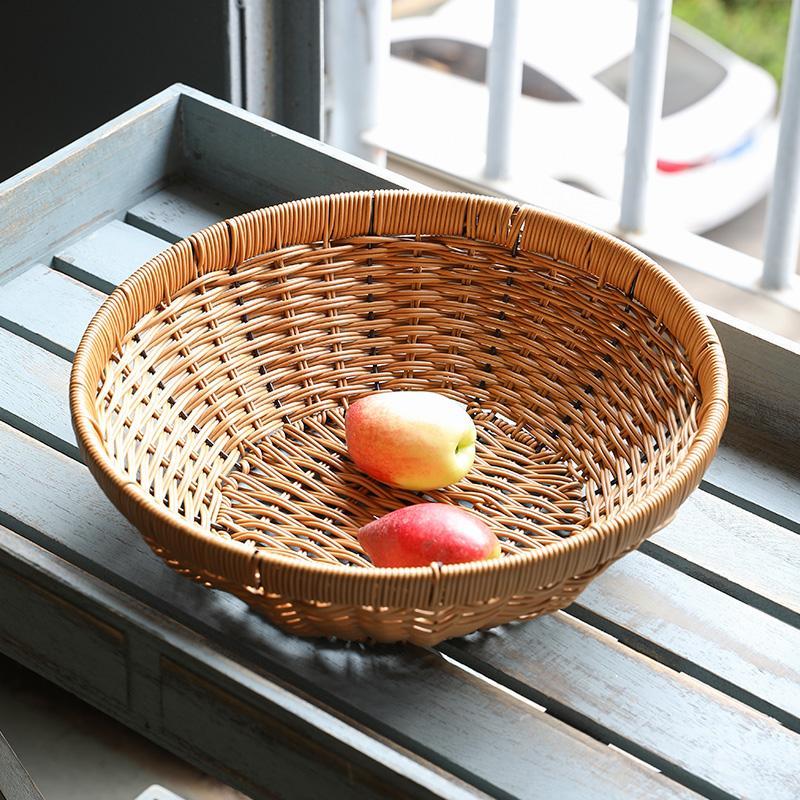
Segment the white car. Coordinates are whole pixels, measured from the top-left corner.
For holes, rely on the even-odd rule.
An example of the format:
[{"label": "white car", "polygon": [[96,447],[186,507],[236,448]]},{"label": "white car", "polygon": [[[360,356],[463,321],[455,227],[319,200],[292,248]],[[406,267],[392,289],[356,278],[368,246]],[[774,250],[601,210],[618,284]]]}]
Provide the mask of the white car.
[{"label": "white car", "polygon": [[[536,202],[536,181],[545,175],[618,203],[621,191],[628,111],[625,100],[636,24],[636,4],[630,0],[522,0],[523,93],[514,132],[514,190],[519,195]],[[777,136],[775,82],[764,70],[739,57],[691,27],[672,20],[662,118],[657,135],[657,168],[652,191],[653,212],[675,226],[701,232],[732,218],[759,200],[771,184]],[[371,141],[391,153],[460,175],[478,175],[485,157],[488,90],[485,84],[487,48],[491,40],[494,4],[486,0],[449,0],[432,14],[393,21],[391,49],[380,125],[368,135]]]}]

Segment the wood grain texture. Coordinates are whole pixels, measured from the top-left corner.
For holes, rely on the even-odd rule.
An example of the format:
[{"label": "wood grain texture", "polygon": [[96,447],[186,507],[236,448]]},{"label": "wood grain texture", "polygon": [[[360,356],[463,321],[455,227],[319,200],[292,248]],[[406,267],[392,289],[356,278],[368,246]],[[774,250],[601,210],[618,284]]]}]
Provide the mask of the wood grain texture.
[{"label": "wood grain texture", "polygon": [[[47,670],[47,661],[19,659],[33,670],[81,695],[89,702],[207,772],[212,772],[255,798],[296,797],[298,791],[317,792],[318,797],[327,796],[326,788],[331,780],[341,781],[343,767],[351,793],[373,797],[396,796],[461,800],[485,796],[408,751],[391,744],[278,683],[270,676],[237,663],[227,651],[5,528],[0,528],[0,569],[12,569],[31,584],[43,585],[71,606],[96,609],[123,629],[129,642],[129,707],[123,710],[106,702],[105,698],[90,687],[87,693],[63,681],[64,675]],[[285,770],[286,750],[279,745],[266,750],[254,740],[241,742],[239,762],[248,762],[242,774],[230,763],[217,767],[210,759],[225,734],[218,721],[190,732],[192,740],[185,742],[171,726],[172,718],[164,713],[162,667],[167,662],[192,675],[201,675],[209,692],[226,698],[230,726],[247,727],[256,712],[269,728],[277,725],[288,737],[310,738],[330,755],[324,765],[313,751],[291,753],[293,760],[305,758],[300,769]],[[193,702],[209,711],[213,706],[208,695],[200,694],[194,696]],[[58,607],[48,619],[47,628],[58,628],[60,621]],[[25,631],[25,617],[9,620],[20,631]],[[16,590],[17,582],[5,584],[9,592]],[[187,732],[182,720],[177,723]]]},{"label": "wood grain texture", "polygon": [[[38,664],[49,673],[57,675],[59,684],[72,686],[82,695],[99,693],[105,705],[123,709],[127,703],[126,646],[124,634],[95,615],[77,607],[5,567],[0,567],[0,641],[4,652],[19,661]],[[25,625],[21,630],[17,621],[25,619]],[[60,622],[56,627],[50,623],[55,618]]]},{"label": "wood grain texture", "polygon": [[800,442],[800,346],[787,340],[767,334],[721,312],[713,311],[712,322],[723,346],[730,377],[731,422],[736,422],[752,430],[759,430],[797,446]]},{"label": "wood grain texture", "polygon": [[704,680],[800,729],[800,630],[795,628],[641,553],[634,552],[617,562],[591,583],[569,610],[583,619],[592,622],[622,641],[655,657],[667,664]]},{"label": "wood grain texture", "polygon": [[800,534],[800,443],[790,438],[781,438],[761,432],[749,425],[733,422],[728,426],[716,458],[704,477],[702,485],[719,496]]},{"label": "wood grain texture", "polygon": [[695,680],[660,665],[561,612],[520,624],[514,624],[485,633],[479,633],[441,645],[445,652],[530,697],[556,715],[625,748],[708,796],[722,791],[732,796],[793,798],[800,794],[800,776],[794,766],[800,762],[800,737],[765,715],[749,709]]},{"label": "wood grain texture", "polygon": [[568,797],[625,796],[661,797],[680,796],[683,789],[509,694],[446,662],[440,655],[413,648],[352,646],[347,643],[300,639],[278,631],[230,595],[209,591],[175,574],[149,552],[141,538],[111,506],[83,466],[0,424],[0,447],[8,458],[0,466],[0,483],[9,488],[0,499],[0,521],[42,545],[249,659],[297,687],[491,794],[524,797],[554,796]]},{"label": "wood grain texture", "polygon": [[240,202],[192,183],[175,183],[156,193],[132,207],[127,214],[125,220],[128,224],[169,242],[177,241],[222,219],[236,215],[248,209]]},{"label": "wood grain texture", "polygon": [[0,185],[0,275],[53,252],[61,242],[134,204],[164,183],[165,177],[177,169],[179,162],[179,132],[178,99],[183,89],[176,85],[153,97]]},{"label": "wood grain texture", "polygon": [[[669,563],[712,584],[719,577],[794,612],[800,612],[800,592],[796,579],[800,565],[800,542],[793,533],[702,491],[692,495],[680,511],[677,520],[642,548],[663,560],[675,557]],[[0,362],[9,365],[0,374],[0,418],[73,457],[77,454],[67,406],[63,400],[67,394],[69,363],[10,333],[0,330]],[[760,480],[760,466],[751,462],[740,470],[740,481],[730,485],[731,492],[748,490],[747,476],[753,473],[753,483]],[[792,475],[782,470],[786,483],[763,481],[762,494],[773,485],[777,495],[785,484],[791,490]],[[717,458],[737,459],[735,444],[748,445],[737,437]],[[711,469],[717,474],[716,461]],[[727,584],[722,590],[732,591]],[[792,500],[787,501],[791,511]]]},{"label": "wood grain texture", "polygon": [[[800,616],[800,539],[794,532],[741,509],[706,492],[698,491],[679,511],[675,521],[658,533],[642,547],[643,551],[691,573],[693,569],[706,582],[714,582],[716,575],[726,583],[723,590],[731,593],[740,588],[769,600],[775,605],[792,611],[795,626]],[[780,610],[773,608],[771,613],[781,616]]]},{"label": "wood grain texture", "polygon": [[[676,658],[686,668],[718,685],[731,684],[739,696],[767,711],[773,704],[783,708],[782,695],[798,700],[795,707],[783,709],[793,715],[800,713],[800,700],[788,684],[792,674],[797,674],[797,660],[791,652],[792,643],[800,644],[797,631],[677,571],[635,553],[617,563],[608,573],[599,577],[580,598],[587,611],[600,616],[602,624],[623,624],[638,647],[655,647],[661,659]],[[670,528],[670,536],[692,542],[696,525],[705,526],[705,539],[709,544],[702,564],[706,570],[726,575],[726,561],[736,557],[736,550],[731,550],[725,527],[721,522],[713,529],[705,518],[707,504],[714,499],[697,492],[685,504],[683,513]],[[750,515],[728,503],[717,509],[744,531],[751,524]],[[67,422],[66,409],[57,395],[51,398],[54,418],[60,413],[62,426]],[[752,646],[735,640],[751,627],[758,637]],[[776,636],[776,646],[766,648],[766,656],[758,652],[759,643],[771,636]],[[778,540],[796,555],[800,541],[786,540],[778,533]],[[780,571],[772,582],[765,570],[764,575],[773,587],[772,599],[777,603]],[[789,564],[784,591],[793,592],[793,583]],[[684,557],[678,547],[674,550],[667,544],[658,545],[679,557]],[[738,628],[740,608],[748,628]],[[721,553],[720,566],[716,568],[715,553]],[[67,364],[61,362],[65,380]],[[111,552],[108,563],[117,560]],[[752,592],[761,587],[754,583]]]},{"label": "wood grain texture", "polygon": [[6,330],[0,329],[0,419],[37,438],[52,447],[74,458],[80,458],[72,429],[67,403],[69,376],[69,363],[61,358]]},{"label": "wood grain texture", "polygon": [[181,100],[184,125],[183,145],[187,168],[191,177],[220,191],[241,198],[253,208],[299,198],[352,190],[410,187],[412,183],[356,158],[282,126],[198,94],[186,95]]},{"label": "wood grain texture", "polygon": [[118,220],[113,220],[54,255],[52,267],[102,292],[109,293],[147,260],[160,252],[169,245],[166,241]]},{"label": "wood grain texture", "polygon": [[41,264],[36,264],[0,287],[0,326],[63,358],[71,359],[90,320],[105,299],[105,295]]},{"label": "wood grain texture", "polygon": [[[263,793],[264,781],[254,782],[246,776],[260,770],[252,765],[253,753],[269,753],[273,761],[279,758],[285,778],[282,794],[291,798],[314,800],[320,797],[370,798],[380,796],[399,798],[407,797],[406,792],[380,784],[375,777],[355,773],[357,768],[310,736],[265,713],[257,705],[222,689],[217,685],[167,658],[161,658],[160,678],[162,723],[186,748],[191,749],[218,773],[240,784],[252,783],[252,791]],[[203,741],[199,741],[198,732],[204,730],[218,732]],[[314,781],[308,779],[309,760],[313,763]],[[225,736],[218,736],[223,729]]]},{"label": "wood grain texture", "polygon": [[44,800],[29,775],[4,736],[0,732],[0,798],[7,800]]},{"label": "wood grain texture", "polygon": [[[363,656],[360,649],[292,641],[243,611],[238,601],[199,588],[167,572],[109,507],[84,471],[81,478],[67,477],[58,488],[61,465],[78,466],[36,444],[26,443],[18,466],[34,470],[38,495],[28,494],[8,519],[21,530],[78,561],[214,637],[216,642],[233,642],[245,657],[280,670],[293,684],[306,686],[382,729],[406,738],[417,749],[440,749],[437,743],[470,726],[462,710],[452,704],[439,708],[439,693],[459,697],[457,678],[442,679],[437,660],[426,671],[389,651],[385,661]],[[623,575],[616,593],[602,582],[632,559],[626,558],[592,587],[610,591],[611,605],[602,600],[596,613],[584,602],[583,611],[611,630],[623,632],[634,647],[653,648],[658,658],[674,655],[674,665],[693,670],[704,679],[753,693],[750,702],[778,700],[786,685],[779,682],[793,667],[782,636],[787,626],[771,628],[766,614],[739,613],[746,606],[716,592],[695,594],[697,581],[671,581],[676,572],[638,555],[642,567]],[[195,175],[244,198],[252,205],[316,192],[307,188],[319,180],[328,192],[364,180],[363,186],[392,185],[388,178],[375,176],[367,165],[329,158],[324,147],[288,133],[292,145],[280,140],[285,131],[245,113],[233,112],[234,122],[222,124],[226,105],[190,93],[191,101],[182,100],[187,120],[183,144]],[[797,372],[783,353],[715,322],[726,349],[734,387],[734,418],[765,426],[785,437],[781,453],[796,435]],[[42,244],[67,237],[58,226],[54,234],[42,229],[25,258],[38,257],[49,248]],[[439,720],[430,735],[420,740],[419,699]],[[342,696],[342,674],[369,685],[365,698]],[[764,625],[763,636],[755,636],[756,649],[742,651],[740,640]],[[446,742],[440,760],[470,756]],[[230,136],[243,134],[245,144],[234,153],[226,153]],[[514,705],[504,711],[499,723],[513,729],[510,717],[521,711]],[[466,702],[486,703],[486,695],[476,689],[466,693]],[[636,779],[629,793],[646,796],[650,785]],[[417,698],[413,691],[430,679],[437,687]],[[400,678],[383,698],[380,685],[400,673]],[[510,787],[524,779],[517,775],[497,779]],[[75,495],[88,498],[76,518]],[[721,573],[737,566],[723,559],[716,567]],[[7,248],[0,257],[0,274],[8,265]],[[477,759],[476,771],[487,769],[485,756]],[[41,451],[49,455],[40,463],[30,454]],[[494,778],[482,773],[480,779],[495,788]],[[589,683],[587,703],[598,702]],[[4,514],[12,503],[8,496],[0,504]],[[720,523],[714,538],[723,535],[726,524]],[[693,531],[681,528],[684,543]],[[298,179],[289,174],[304,164]],[[277,185],[269,182],[273,173],[281,177]],[[242,170],[258,162],[252,175]],[[652,569],[655,587],[645,578]],[[708,614],[701,606],[713,598]],[[609,770],[617,769],[617,762],[605,762]],[[608,779],[602,785],[613,795]],[[512,674],[509,660],[502,667]],[[37,462],[45,471],[36,474]],[[255,147],[256,160],[247,147]]]}]

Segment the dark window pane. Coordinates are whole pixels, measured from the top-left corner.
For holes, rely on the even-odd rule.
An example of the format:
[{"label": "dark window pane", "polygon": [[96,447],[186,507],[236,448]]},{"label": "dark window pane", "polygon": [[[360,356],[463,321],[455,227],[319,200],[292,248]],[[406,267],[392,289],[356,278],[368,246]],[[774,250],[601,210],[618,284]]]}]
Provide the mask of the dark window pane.
[{"label": "dark window pane", "polygon": [[[428,38],[424,39],[393,41],[390,52],[396,57],[436,69],[454,74],[469,80],[482,83],[486,80],[486,48],[474,44],[445,38]],[[571,102],[576,99],[560,86],[528,65],[523,66],[522,93],[527,96],[553,102]]]},{"label": "dark window pane", "polygon": [[423,39],[395,41],[391,45],[391,54],[399,58],[417,63],[432,68],[451,73],[476,82],[484,82],[486,75],[486,49],[476,45],[445,38],[429,38]]},{"label": "dark window pane", "polygon": [[576,98],[559,85],[547,77],[526,64],[523,69],[522,94],[530,97],[553,102],[575,102]]},{"label": "dark window pane", "polygon": [[630,56],[626,56],[594,76],[598,81],[620,99],[627,102],[628,81],[630,69],[631,60]]},{"label": "dark window pane", "polygon": [[720,84],[726,75],[726,71],[724,67],[681,38],[671,34],[669,41],[664,101],[662,115],[667,116],[682,110],[704,98]]},{"label": "dark window pane", "polygon": [[[726,75],[725,68],[681,38],[673,34],[670,38],[668,48],[665,86],[662,116],[666,117],[684,109],[704,98],[720,84]],[[627,56],[594,76],[597,80],[622,100],[627,100],[628,81],[631,57]]]}]

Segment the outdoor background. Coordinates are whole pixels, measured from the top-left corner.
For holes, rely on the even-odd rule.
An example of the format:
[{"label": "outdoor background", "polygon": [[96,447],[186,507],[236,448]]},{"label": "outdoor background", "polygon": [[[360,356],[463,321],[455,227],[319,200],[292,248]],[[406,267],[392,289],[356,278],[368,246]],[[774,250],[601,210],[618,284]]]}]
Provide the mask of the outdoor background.
[{"label": "outdoor background", "polygon": [[[790,0],[673,0],[672,13],[720,42],[739,55],[766,69],[780,84],[782,80],[791,5]],[[766,198],[736,218],[703,234],[707,238],[759,258],[762,254]],[[447,0],[392,0],[394,18],[430,13]]]},{"label": "outdoor background", "polygon": [[[673,0],[673,13],[722,43],[741,56],[761,66],[771,73],[780,84],[782,79],[791,4],[788,0]],[[736,219],[704,234],[709,238],[754,256],[761,257],[766,200],[760,202]]]}]

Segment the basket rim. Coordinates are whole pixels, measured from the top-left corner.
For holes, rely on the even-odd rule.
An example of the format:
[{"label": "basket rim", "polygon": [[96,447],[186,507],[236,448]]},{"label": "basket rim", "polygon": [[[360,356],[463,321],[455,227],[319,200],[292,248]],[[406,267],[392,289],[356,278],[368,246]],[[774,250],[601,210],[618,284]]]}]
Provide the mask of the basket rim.
[{"label": "basket rim", "polygon": [[[323,602],[386,607],[393,606],[428,608],[440,605],[476,602],[523,593],[533,580],[553,586],[635,548],[645,536],[665,523],[697,484],[717,449],[728,416],[727,375],[723,351],[712,325],[694,301],[665,270],[635,248],[611,235],[553,213],[511,201],[462,193],[397,190],[339,193],[279,204],[259,211],[272,220],[283,220],[317,202],[325,205],[327,224],[320,239],[332,238],[336,211],[355,203],[368,209],[345,235],[373,235],[377,204],[408,204],[418,211],[382,235],[439,235],[438,206],[457,199],[478,217],[502,221],[460,233],[460,238],[534,252],[570,266],[580,266],[564,258],[565,249],[574,251],[575,239],[608,248],[609,263],[591,271],[600,280],[628,287],[628,294],[653,311],[685,348],[687,333],[699,334],[699,342],[689,363],[703,389],[696,434],[670,476],[654,490],[623,510],[562,540],[503,559],[411,568],[356,568],[287,557],[208,532],[167,509],[121,471],[107,455],[95,415],[96,382],[91,382],[119,341],[108,331],[132,326],[149,308],[136,318],[131,305],[153,295],[153,275],[158,275],[162,299],[202,272],[228,269],[255,255],[237,243],[237,233],[255,211],[222,221],[166,248],[164,252],[180,250],[181,257],[188,262],[188,274],[165,274],[160,254],[146,262],[108,296],[87,327],[76,351],[70,378],[70,410],[78,444],[88,466],[108,497],[146,536],[159,542],[168,558],[182,559],[159,539],[162,535],[184,553],[212,553],[217,563],[208,573],[257,595],[262,591]],[[548,254],[526,247],[539,223],[555,225],[561,235],[547,243]],[[204,263],[200,241],[207,249],[212,238],[222,263]],[[281,247],[317,240],[299,234],[296,241],[277,240]],[[205,564],[190,565],[203,571]]]}]

